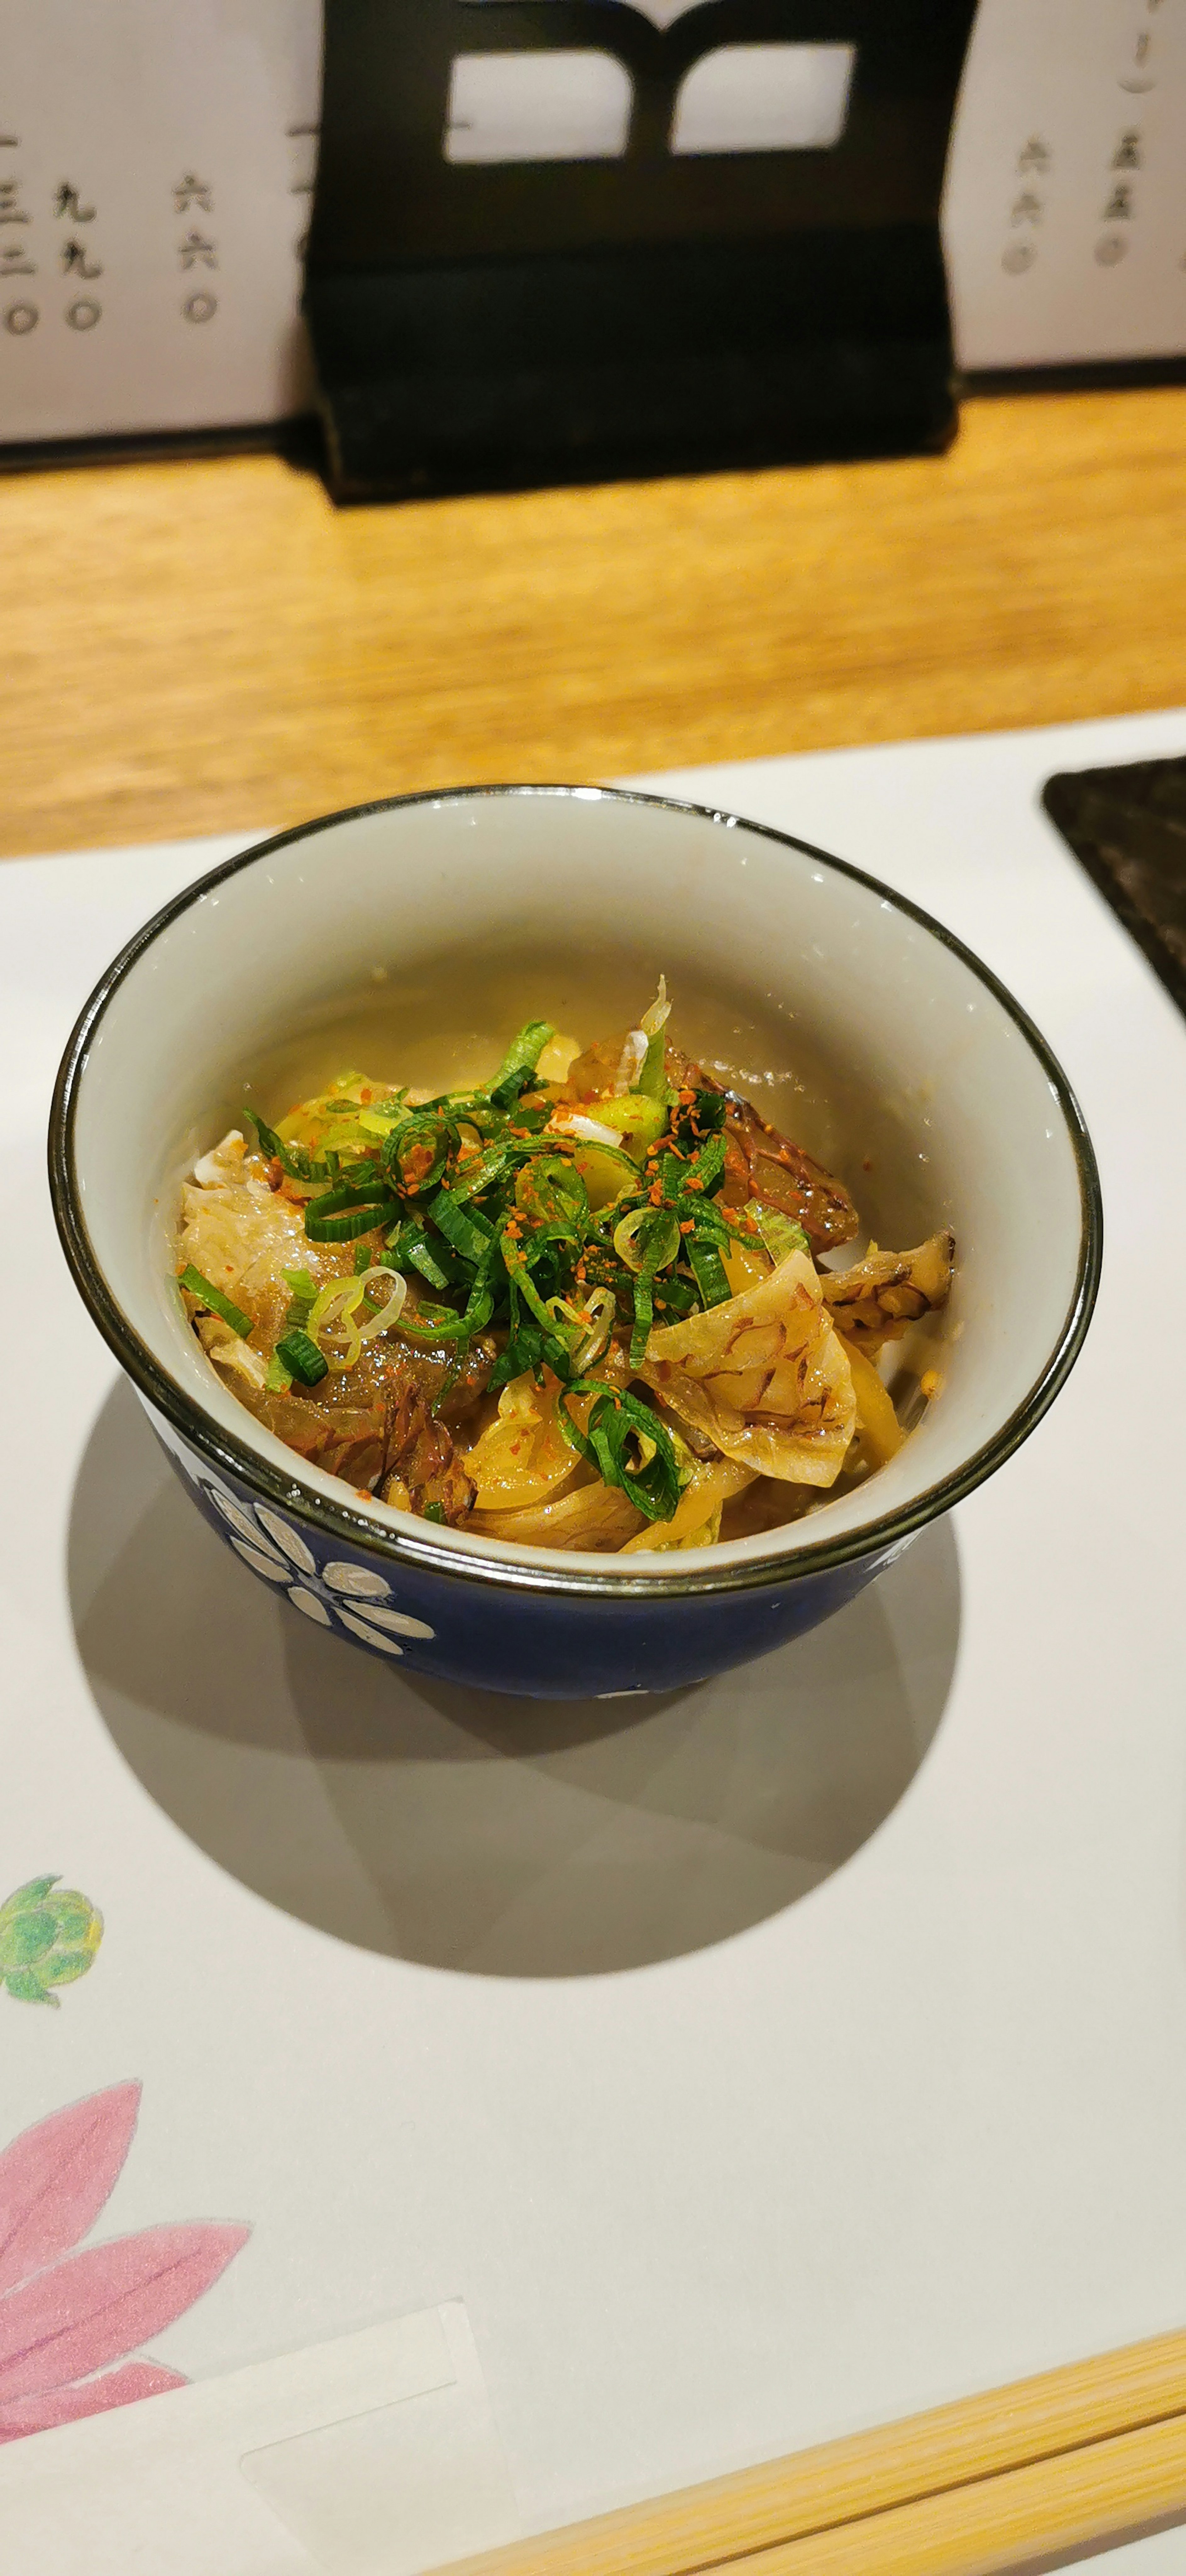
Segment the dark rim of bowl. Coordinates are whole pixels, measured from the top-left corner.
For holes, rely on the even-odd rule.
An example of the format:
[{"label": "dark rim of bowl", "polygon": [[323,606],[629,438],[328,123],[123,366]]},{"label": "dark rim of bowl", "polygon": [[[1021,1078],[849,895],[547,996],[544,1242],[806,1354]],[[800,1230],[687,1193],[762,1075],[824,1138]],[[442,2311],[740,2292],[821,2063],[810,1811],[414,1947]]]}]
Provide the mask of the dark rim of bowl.
[{"label": "dark rim of bowl", "polygon": [[[335,1540],[434,1575],[545,1594],[655,1600],[757,1589],[807,1578],[877,1554],[908,1538],[972,1492],[1019,1448],[1052,1403],[1078,1357],[1094,1308],[1102,1261],[1103,1211],[1097,1164],[1081,1111],[1060,1065],[1028,1013],[976,954],[927,912],[865,871],[791,835],[722,809],[632,790],[558,784],[507,784],[421,792],[359,804],[282,832],[213,868],[156,913],[115,957],[81,1011],[58,1072],[49,1129],[49,1178],[55,1220],[71,1273],[95,1324],[135,1386],[207,1462]],[[873,893],[930,934],[963,963],[1006,1012],[1036,1055],[1057,1099],[1074,1153],[1080,1187],[1080,1243],[1074,1291],[1056,1341],[1036,1380],[999,1430],[952,1473],[903,1506],[857,1529],[796,1546],[794,1552],[707,1565],[703,1570],[627,1574],[574,1568],[558,1553],[554,1567],[453,1550],[421,1522],[413,1532],[394,1529],[289,1477],[212,1421],[167,1375],[119,1308],[99,1267],[83,1218],[75,1162],[75,1123],[80,1088],[92,1039],[115,992],[155,939],[213,887],[273,853],[345,821],[411,807],[507,796],[580,798],[659,808],[751,833],[815,860]]]}]

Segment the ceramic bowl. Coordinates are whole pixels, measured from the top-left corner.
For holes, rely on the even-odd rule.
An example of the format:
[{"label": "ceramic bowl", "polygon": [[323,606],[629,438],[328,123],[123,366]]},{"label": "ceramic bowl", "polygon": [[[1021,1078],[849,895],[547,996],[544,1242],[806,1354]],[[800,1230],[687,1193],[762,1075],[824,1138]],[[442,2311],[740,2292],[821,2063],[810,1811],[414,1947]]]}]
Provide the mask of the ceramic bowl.
[{"label": "ceramic bowl", "polygon": [[[799,841],[731,816],[639,795],[583,788],[505,787],[398,799],[334,816],[280,836],[213,871],[157,914],[113,962],[82,1013],[59,1074],[49,1148],[59,1234],[81,1293],[208,1524],[293,1612],[374,1655],[481,1688],[560,1698],[670,1689],[761,1655],[840,1608],[931,1521],[989,1476],[1031,1432],[1070,1370],[1089,1321],[1100,1266],[1101,1216],[1094,1157],[1069,1085],[1031,1021],[983,965],[934,921],[867,875]],[[259,1427],[216,1378],[180,1310],[170,1240],[183,1176],[254,1095],[271,1118],[351,1061],[380,1077],[439,1084],[486,1073],[515,1025],[540,1014],[581,1039],[634,1022],[662,968],[675,998],[674,1034],[849,1180],[872,1238],[902,1248],[949,1223],[957,1236],[957,1278],[949,1307],[930,1325],[942,1390],[896,1458],[864,1485],[788,1527],[711,1549],[625,1558],[516,1549],[359,1500]]]}]

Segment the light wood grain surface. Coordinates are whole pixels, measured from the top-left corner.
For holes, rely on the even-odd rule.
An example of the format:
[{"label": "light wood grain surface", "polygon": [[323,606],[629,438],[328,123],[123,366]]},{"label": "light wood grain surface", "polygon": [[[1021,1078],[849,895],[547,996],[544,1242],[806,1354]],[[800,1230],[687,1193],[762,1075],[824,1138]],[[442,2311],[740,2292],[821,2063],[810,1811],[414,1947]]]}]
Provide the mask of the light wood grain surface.
[{"label": "light wood grain surface", "polygon": [[1186,2332],[1146,2341],[548,2534],[516,2542],[454,2566],[447,2576],[706,2576],[712,2569],[736,2576],[990,2576],[1186,2513]]},{"label": "light wood grain surface", "polygon": [[1024,725],[1153,708],[1186,700],[1186,388],[972,400],[947,457],[335,511],[317,480],[271,456],[82,468],[0,480],[0,548],[5,594],[0,854],[276,827],[384,793],[501,778],[581,779],[863,741]]}]

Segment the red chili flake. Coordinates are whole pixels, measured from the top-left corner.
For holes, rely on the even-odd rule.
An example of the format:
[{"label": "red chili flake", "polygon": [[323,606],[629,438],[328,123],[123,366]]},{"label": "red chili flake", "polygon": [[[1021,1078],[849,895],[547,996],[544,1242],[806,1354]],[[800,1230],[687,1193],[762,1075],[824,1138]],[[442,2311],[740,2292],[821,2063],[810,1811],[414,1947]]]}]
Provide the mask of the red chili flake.
[{"label": "red chili flake", "polygon": [[697,1095],[693,1088],[683,1088],[679,1094],[680,1104],[695,1105]]},{"label": "red chili flake", "polygon": [[662,1205],[662,1184],[656,1181],[652,1186],[648,1194],[651,1205],[657,1208]]},{"label": "red chili flake", "polygon": [[689,1175],[683,1186],[686,1190],[694,1192],[703,1191],[704,1187],[703,1180],[695,1175]]},{"label": "red chili flake", "polygon": [[679,1228],[681,1235],[688,1235],[694,1231],[694,1220],[684,1220],[680,1221]]},{"label": "red chili flake", "polygon": [[413,1144],[403,1164],[402,1176],[407,1190],[414,1195],[430,1168],[433,1160],[433,1148],[426,1142]]},{"label": "red chili flake", "polygon": [[360,1100],[363,1105],[370,1105],[374,1097],[374,1092],[372,1087],[368,1085],[363,1085],[360,1094]]},{"label": "red chili flake", "polygon": [[522,1225],[518,1217],[511,1217],[507,1222],[504,1231],[515,1240],[520,1239],[522,1232]]}]

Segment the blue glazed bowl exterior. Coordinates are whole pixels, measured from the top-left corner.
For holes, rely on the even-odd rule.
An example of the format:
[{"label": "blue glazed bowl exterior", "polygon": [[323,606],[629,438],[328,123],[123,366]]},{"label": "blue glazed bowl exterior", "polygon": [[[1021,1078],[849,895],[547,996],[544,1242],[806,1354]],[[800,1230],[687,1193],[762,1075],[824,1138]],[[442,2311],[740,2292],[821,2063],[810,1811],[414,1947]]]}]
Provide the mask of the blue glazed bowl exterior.
[{"label": "blue glazed bowl exterior", "polygon": [[325,1535],[312,1523],[265,1500],[224,1466],[218,1470],[146,1406],[165,1451],[211,1527],[248,1568],[307,1622],[390,1663],[474,1688],[540,1698],[601,1698],[675,1690],[767,1654],[840,1610],[902,1552],[909,1539],[893,1539],[856,1561],[736,1592],[673,1600],[656,1596],[653,1587],[622,1597],[584,1597],[518,1589],[393,1561],[379,1550]]}]

